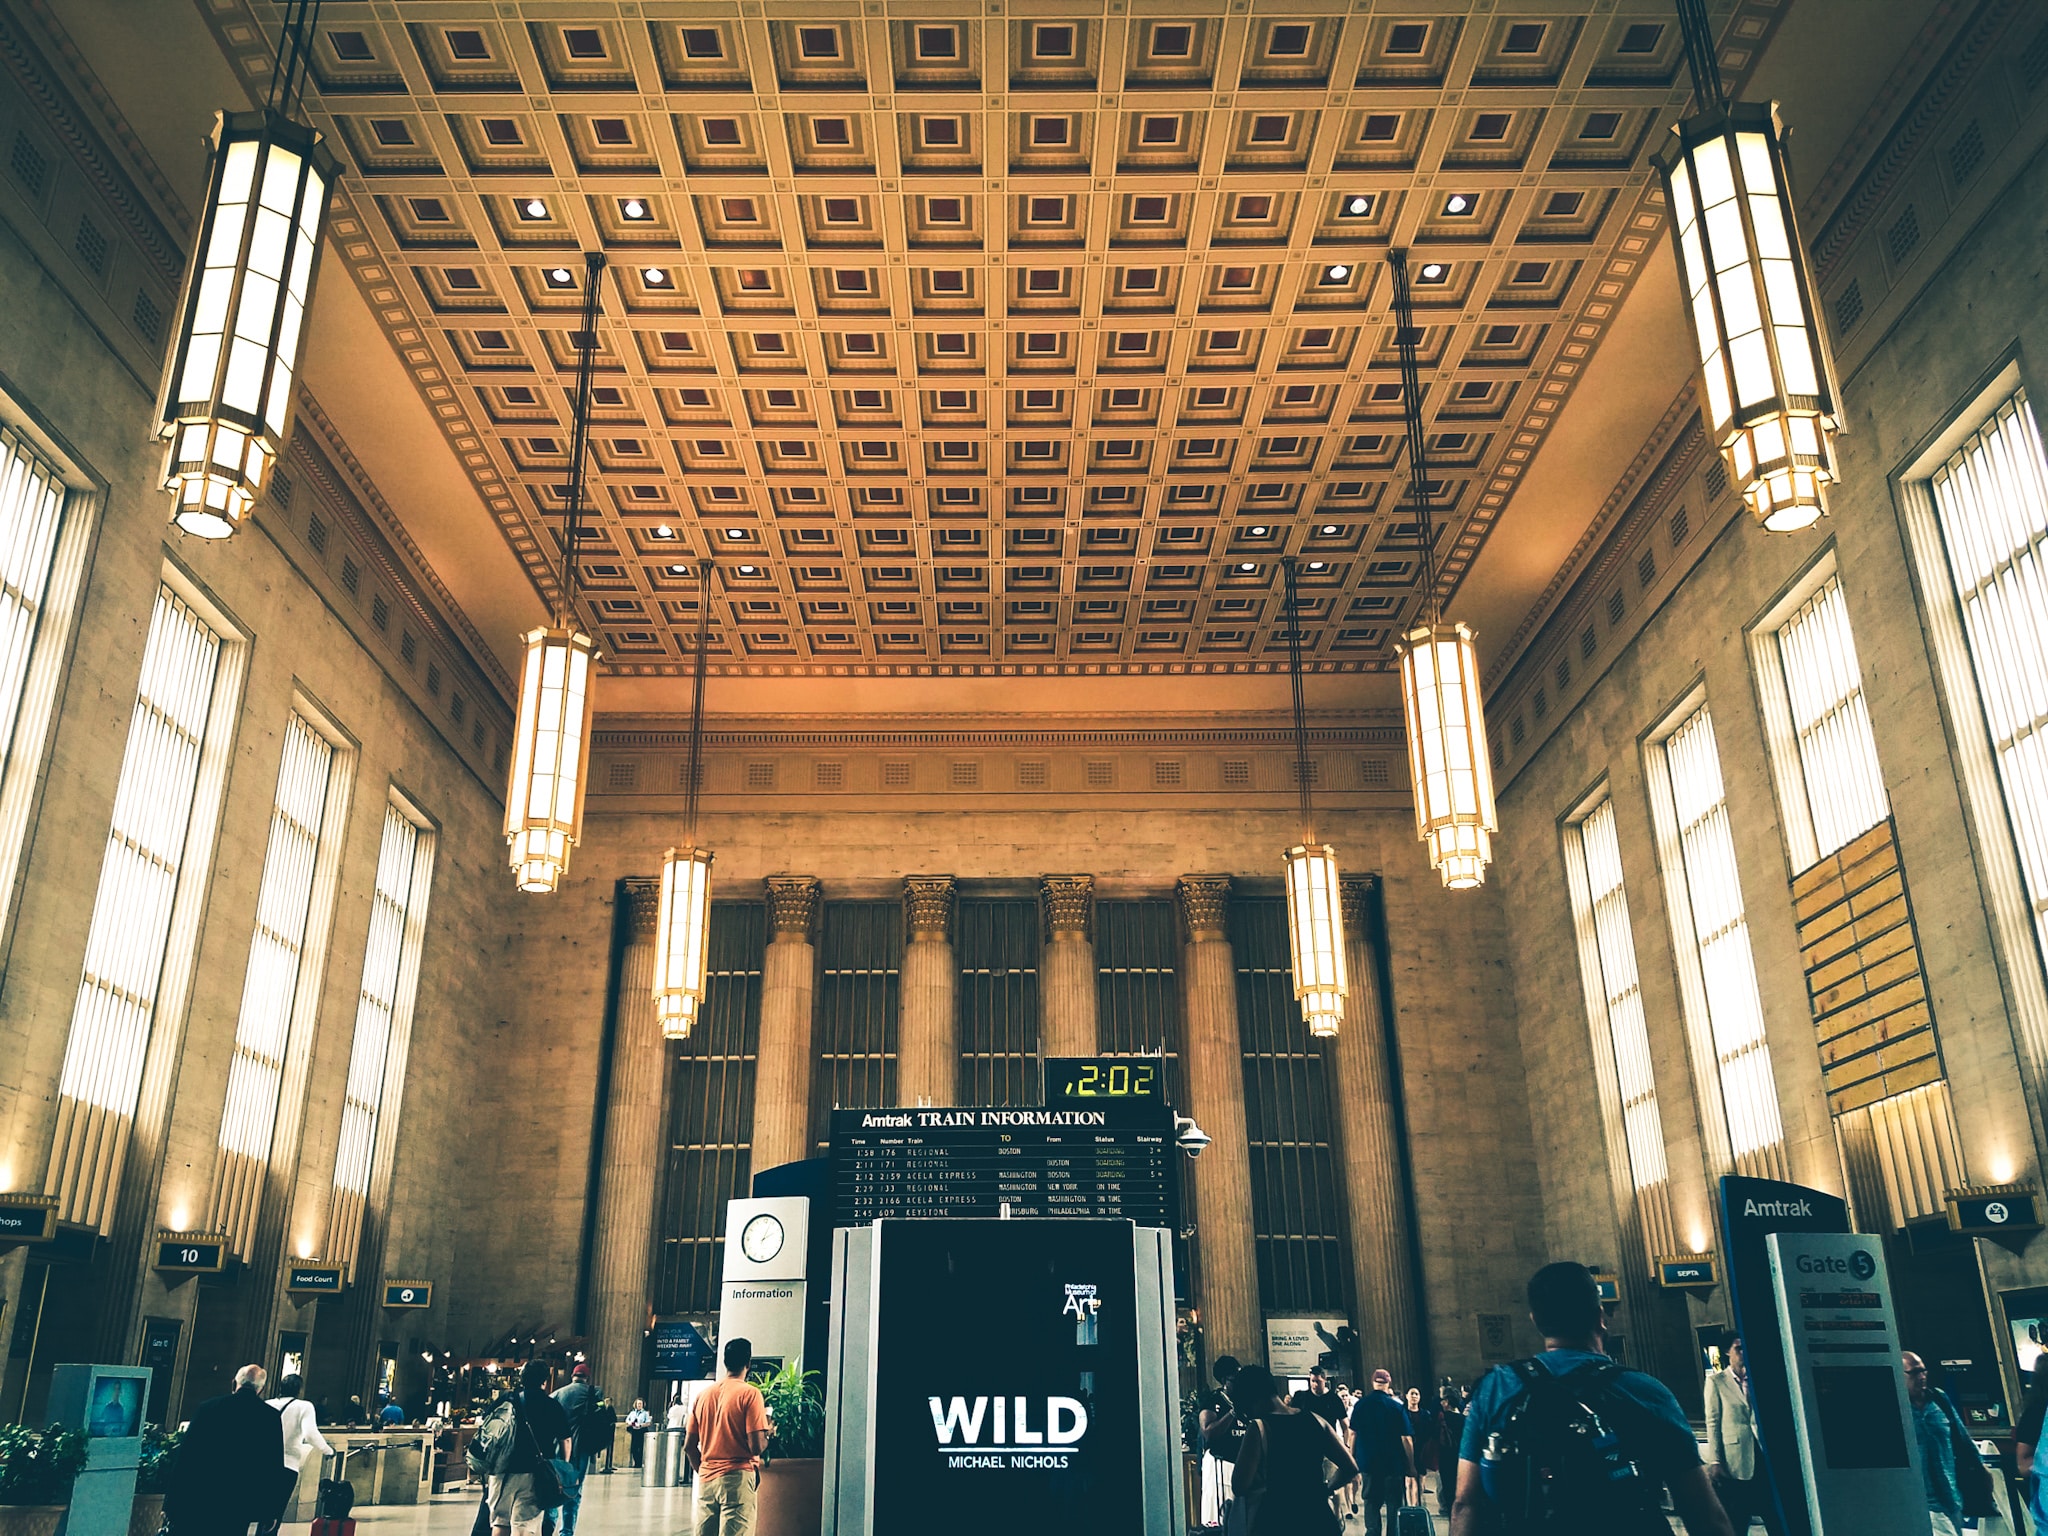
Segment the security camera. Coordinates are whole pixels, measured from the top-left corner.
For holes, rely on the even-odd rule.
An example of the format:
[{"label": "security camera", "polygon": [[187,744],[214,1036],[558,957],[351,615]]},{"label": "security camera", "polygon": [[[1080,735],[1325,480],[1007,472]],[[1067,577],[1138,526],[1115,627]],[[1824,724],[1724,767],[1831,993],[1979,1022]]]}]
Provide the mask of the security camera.
[{"label": "security camera", "polygon": [[1176,1145],[1191,1158],[1198,1157],[1211,1143],[1212,1139],[1191,1117],[1175,1115]]}]

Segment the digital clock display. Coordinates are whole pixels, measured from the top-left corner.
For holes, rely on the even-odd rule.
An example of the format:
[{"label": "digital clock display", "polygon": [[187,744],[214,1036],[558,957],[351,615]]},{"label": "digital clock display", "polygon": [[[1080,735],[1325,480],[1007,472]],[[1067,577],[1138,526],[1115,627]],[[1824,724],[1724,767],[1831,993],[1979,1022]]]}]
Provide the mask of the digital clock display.
[{"label": "digital clock display", "polygon": [[1108,1099],[1165,1102],[1160,1060],[1149,1058],[1052,1058],[1045,1062],[1045,1102],[1049,1106]]}]

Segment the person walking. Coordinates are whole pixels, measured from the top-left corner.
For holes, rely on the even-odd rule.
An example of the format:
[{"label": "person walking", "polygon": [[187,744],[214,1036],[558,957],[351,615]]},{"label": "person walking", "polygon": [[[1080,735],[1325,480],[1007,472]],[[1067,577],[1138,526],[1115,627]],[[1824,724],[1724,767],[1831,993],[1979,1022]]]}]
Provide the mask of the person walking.
[{"label": "person walking", "polygon": [[[1310,1369],[1308,1388],[1292,1395],[1292,1403],[1297,1409],[1323,1419],[1337,1436],[1350,1449],[1347,1433],[1348,1410],[1331,1387],[1325,1367],[1318,1365]],[[1340,1520],[1348,1516],[1348,1504],[1351,1484],[1341,1485],[1333,1497],[1333,1507]]]},{"label": "person walking", "polygon": [[1410,1418],[1416,1468],[1416,1484],[1412,1502],[1420,1506],[1424,1503],[1427,1479],[1431,1473],[1441,1473],[1441,1416],[1436,1406],[1426,1400],[1421,1387],[1410,1387],[1404,1395],[1404,1405]]},{"label": "person walking", "polygon": [[[1248,1424],[1231,1476],[1233,1506],[1227,1529],[1249,1536],[1337,1536],[1342,1524],[1331,1505],[1331,1496],[1358,1476],[1358,1466],[1328,1421],[1282,1398],[1278,1383],[1264,1367],[1253,1365],[1240,1368],[1227,1391],[1237,1417]],[[1337,1466],[1335,1478],[1325,1479],[1325,1463]]]},{"label": "person walking", "polygon": [[[1989,1483],[1989,1473],[1946,1393],[1930,1384],[1927,1365],[1922,1357],[1908,1350],[1901,1356],[1912,1414],[1921,1452],[1924,1484],[1932,1536],[1958,1536],[1963,1529],[1964,1513],[1961,1479],[1967,1475],[1980,1485]],[[1959,1467],[1959,1458],[1966,1456],[1973,1467]]]},{"label": "person walking", "polygon": [[[570,1383],[553,1394],[554,1400],[560,1407],[569,1426],[569,1450],[564,1458],[576,1474],[578,1489],[591,1464],[592,1454],[589,1433],[601,1395],[594,1386],[590,1365],[580,1359],[572,1369]],[[559,1526],[563,1536],[574,1536],[580,1504],[580,1497],[566,1497]],[[565,1480],[565,1496],[570,1491]]]},{"label": "person walking", "polygon": [[1578,1263],[1553,1263],[1534,1274],[1526,1290],[1531,1319],[1545,1343],[1542,1354],[1489,1370],[1472,1396],[1462,1437],[1450,1536],[1486,1536],[1503,1529],[1511,1536],[1582,1536],[1671,1536],[1658,1486],[1667,1487],[1689,1536],[1733,1536],[1731,1525],[1706,1476],[1689,1421],[1668,1388],[1651,1376],[1624,1368],[1606,1356],[1599,1287],[1591,1271]]},{"label": "person walking", "polygon": [[646,1436],[653,1423],[652,1415],[646,1406],[644,1398],[635,1398],[624,1420],[629,1436],[631,1463],[634,1468],[641,1468],[644,1463],[644,1449]]},{"label": "person walking", "polygon": [[486,1490],[491,1524],[495,1531],[519,1531],[522,1536],[536,1536],[549,1512],[561,1505],[563,1492],[553,1471],[552,1460],[566,1454],[571,1433],[565,1412],[546,1390],[551,1370],[544,1360],[527,1360],[521,1371],[521,1384],[512,1397],[514,1409],[514,1440],[503,1471],[489,1477]]},{"label": "person walking", "polygon": [[262,1366],[249,1364],[236,1373],[232,1392],[209,1400],[194,1411],[184,1434],[165,1499],[165,1512],[182,1536],[243,1536],[250,1524],[268,1525],[278,1517],[284,1501],[285,1438],[282,1416],[261,1396],[268,1377]]},{"label": "person walking", "polygon": [[1219,1529],[1225,1525],[1230,1493],[1230,1472],[1244,1433],[1244,1422],[1237,1417],[1227,1392],[1241,1367],[1237,1359],[1225,1353],[1216,1359],[1211,1369],[1215,1386],[1197,1399],[1197,1422],[1202,1453],[1201,1471],[1200,1523],[1204,1528]]},{"label": "person walking", "polygon": [[697,1478],[698,1536],[749,1536],[753,1526],[759,1477],[758,1468],[771,1432],[762,1393],[745,1378],[752,1359],[750,1340],[735,1337],[724,1344],[722,1355],[726,1376],[696,1398],[689,1416],[685,1455]]},{"label": "person walking", "polygon": [[1416,1476],[1414,1431],[1404,1404],[1393,1394],[1391,1373],[1382,1368],[1373,1371],[1370,1388],[1353,1407],[1350,1420],[1356,1457],[1364,1479],[1364,1529],[1368,1536],[1382,1536],[1397,1529],[1399,1509],[1410,1502],[1409,1486]]},{"label": "person walking", "polygon": [[1437,1499],[1438,1512],[1447,1522],[1451,1515],[1457,1480],[1457,1464],[1466,1416],[1464,1400],[1459,1390],[1446,1380],[1439,1388],[1439,1461]]},{"label": "person walking", "polygon": [[1749,1530],[1753,1517],[1761,1519],[1771,1536],[1784,1536],[1769,1479],[1759,1476],[1758,1455],[1744,1344],[1740,1336],[1731,1332],[1724,1337],[1725,1366],[1708,1372],[1703,1391],[1708,1434],[1707,1469],[1710,1481],[1737,1533]]},{"label": "person walking", "polygon": [[323,1460],[335,1454],[334,1449],[319,1432],[314,1406],[302,1396],[302,1378],[295,1374],[283,1377],[277,1384],[278,1394],[268,1400],[270,1406],[278,1411],[281,1419],[284,1465],[289,1475],[284,1502],[291,1502],[308,1453],[317,1453]]}]

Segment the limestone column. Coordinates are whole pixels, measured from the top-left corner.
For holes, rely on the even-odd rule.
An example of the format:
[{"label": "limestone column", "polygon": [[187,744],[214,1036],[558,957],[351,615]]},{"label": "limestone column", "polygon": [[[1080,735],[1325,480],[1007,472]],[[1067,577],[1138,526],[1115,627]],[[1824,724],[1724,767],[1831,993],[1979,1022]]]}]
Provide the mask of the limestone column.
[{"label": "limestone column", "polygon": [[1098,981],[1093,938],[1094,902],[1092,875],[1045,875],[1039,883],[1045,936],[1040,969],[1041,1022],[1040,1027],[1041,1058],[1091,1056],[1098,1052]]},{"label": "limestone column", "polygon": [[616,1401],[629,1402],[640,1390],[644,1332],[649,1316],[649,1283],[658,1186],[664,1161],[664,1113],[671,1052],[653,1013],[652,988],[659,896],[655,880],[622,881],[620,899],[627,907],[611,1051],[589,1287],[589,1333],[598,1381]]},{"label": "limestone column", "polygon": [[1400,1117],[1392,1042],[1379,998],[1377,956],[1367,918],[1376,877],[1341,880],[1348,995],[1339,1034],[1322,1044],[1330,1081],[1338,1163],[1345,1193],[1359,1309],[1360,1375],[1384,1366],[1402,1383],[1425,1380],[1426,1340],[1416,1287],[1413,1239],[1400,1144]]},{"label": "limestone column", "polygon": [[952,941],[955,892],[954,877],[913,875],[904,877],[905,943],[901,965],[898,1035],[897,1103],[903,1106],[955,1104],[961,1052],[956,1015],[959,978]]},{"label": "limestone column", "polygon": [[819,881],[811,876],[773,875],[764,880],[771,931],[764,958],[753,1114],[751,1169],[754,1173],[812,1156],[808,1118],[811,1098],[813,1011],[816,957],[812,937],[819,896]]},{"label": "limestone column", "polygon": [[1265,1349],[1252,1222],[1252,1199],[1234,958],[1226,927],[1230,880],[1228,875],[1190,875],[1178,881],[1179,904],[1185,930],[1182,967],[1184,1030],[1181,1061],[1188,1112],[1212,1142],[1192,1167],[1198,1259],[1198,1294],[1209,1360],[1226,1353],[1248,1362],[1265,1360]]}]

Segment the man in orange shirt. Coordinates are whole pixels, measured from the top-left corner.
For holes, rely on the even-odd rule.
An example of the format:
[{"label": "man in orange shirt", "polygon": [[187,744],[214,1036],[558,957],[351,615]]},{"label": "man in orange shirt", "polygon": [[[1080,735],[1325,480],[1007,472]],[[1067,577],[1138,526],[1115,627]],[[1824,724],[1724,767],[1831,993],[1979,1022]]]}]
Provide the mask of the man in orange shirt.
[{"label": "man in orange shirt", "polygon": [[759,1460],[769,1442],[770,1426],[762,1393],[745,1379],[752,1357],[750,1340],[735,1337],[724,1344],[722,1356],[727,1375],[695,1399],[688,1425],[685,1454],[696,1477],[699,1536],[749,1536],[754,1523]]}]

